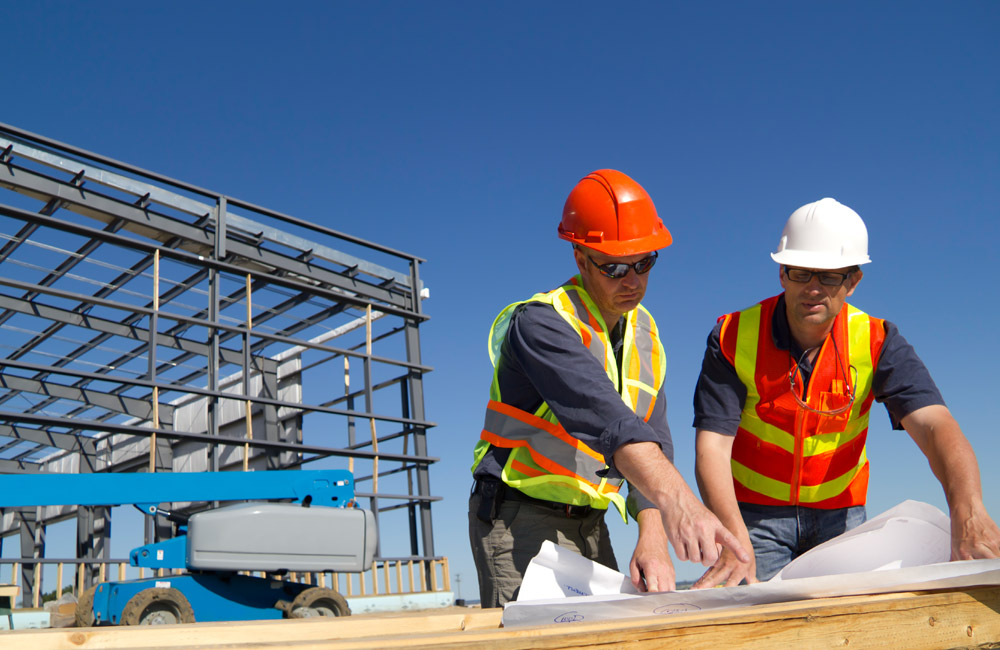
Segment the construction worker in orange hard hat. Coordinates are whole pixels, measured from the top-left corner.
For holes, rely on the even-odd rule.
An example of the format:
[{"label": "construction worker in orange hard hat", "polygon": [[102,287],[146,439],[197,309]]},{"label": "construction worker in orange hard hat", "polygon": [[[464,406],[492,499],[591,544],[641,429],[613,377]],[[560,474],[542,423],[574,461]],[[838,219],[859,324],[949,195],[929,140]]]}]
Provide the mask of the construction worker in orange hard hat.
[{"label": "construction worker in orange hard hat", "polygon": [[784,291],[749,308],[723,316],[710,334],[695,395],[696,473],[703,500],[755,555],[751,564],[740,562],[725,549],[719,560],[694,584],[695,588],[769,580],[796,557],[864,522],[869,469],[865,446],[872,401],[884,402],[894,429],[905,429],[923,452],[944,489],[951,516],[951,559],[1000,558],[1000,531],[983,504],[979,470],[973,450],[943,400],[926,367],[893,323],[871,316],[846,302],[862,280],[861,265],[869,263],[867,228],[857,212],[829,197],[799,207],[789,216],[772,259],[779,264],[779,281]]},{"label": "construction worker in orange hard hat", "polygon": [[[469,504],[470,540],[478,573],[482,607],[496,607],[514,599],[529,562],[546,539],[617,570],[604,514],[612,504],[625,520],[630,513],[639,523],[638,542],[629,566],[632,581],[639,590],[661,591],[675,588],[675,573],[668,551],[668,539],[680,559],[713,565],[722,546],[736,557],[750,558],[739,542],[696,497],[672,464],[673,446],[666,416],[665,381],[666,356],[654,319],[640,303],[659,251],[673,240],[644,188],[623,172],[606,169],[587,174],[571,191],[564,205],[558,236],[572,243],[577,274],[558,288],[509,305],[496,317],[490,332],[488,349],[494,370],[483,430],[474,451],[473,488]],[[630,487],[627,500],[618,490],[627,479]]]}]

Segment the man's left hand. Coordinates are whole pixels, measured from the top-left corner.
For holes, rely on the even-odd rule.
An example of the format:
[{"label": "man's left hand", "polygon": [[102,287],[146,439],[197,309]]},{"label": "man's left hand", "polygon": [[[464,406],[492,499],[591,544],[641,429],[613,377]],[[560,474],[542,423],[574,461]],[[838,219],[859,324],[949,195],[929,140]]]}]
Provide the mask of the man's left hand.
[{"label": "man's left hand", "polygon": [[632,584],[641,592],[670,591],[676,589],[675,572],[668,548],[668,539],[663,527],[659,512],[654,507],[639,511],[637,519],[639,526],[639,538],[629,566]]},{"label": "man's left hand", "polygon": [[1000,558],[1000,530],[980,502],[972,507],[959,507],[952,510],[951,517],[951,560],[985,559]]}]

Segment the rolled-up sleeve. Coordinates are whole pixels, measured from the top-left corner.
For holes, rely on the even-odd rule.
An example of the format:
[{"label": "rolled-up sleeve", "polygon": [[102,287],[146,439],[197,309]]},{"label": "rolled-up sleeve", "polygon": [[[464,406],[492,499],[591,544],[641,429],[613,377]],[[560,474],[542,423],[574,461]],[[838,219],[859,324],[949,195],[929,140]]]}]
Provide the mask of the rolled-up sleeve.
[{"label": "rolled-up sleeve", "polygon": [[524,410],[535,410],[544,400],[566,431],[603,455],[610,469],[607,473],[608,478],[622,478],[613,464],[614,453],[623,445],[638,442],[655,442],[671,458],[674,451],[666,416],[666,400],[661,389],[649,424],[634,413],[626,404],[598,361],[582,344],[579,336],[552,307],[543,303],[527,303],[517,309],[512,317],[502,350],[501,363],[509,363],[511,367],[501,368],[501,393],[507,403],[518,404],[519,400],[517,380],[520,376],[531,385],[539,397],[535,406]]}]

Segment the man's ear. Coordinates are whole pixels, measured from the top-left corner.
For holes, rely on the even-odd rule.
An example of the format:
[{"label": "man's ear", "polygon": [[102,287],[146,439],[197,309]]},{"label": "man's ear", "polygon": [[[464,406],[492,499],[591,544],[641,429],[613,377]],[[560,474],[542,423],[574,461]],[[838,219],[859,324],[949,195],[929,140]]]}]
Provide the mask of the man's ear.
[{"label": "man's ear", "polygon": [[851,274],[849,287],[848,291],[846,295],[851,296],[863,277],[863,271],[859,268],[858,270]]},{"label": "man's ear", "polygon": [[587,261],[585,255],[578,247],[575,246],[573,247],[574,259],[580,274],[584,274],[586,269],[586,265]]}]

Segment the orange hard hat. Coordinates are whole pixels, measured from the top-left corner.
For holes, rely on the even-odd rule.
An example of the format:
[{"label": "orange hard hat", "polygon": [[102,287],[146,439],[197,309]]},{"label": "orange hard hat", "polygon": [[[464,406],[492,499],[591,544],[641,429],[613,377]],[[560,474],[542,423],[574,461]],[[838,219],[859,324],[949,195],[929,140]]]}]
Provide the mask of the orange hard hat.
[{"label": "orange hard hat", "polygon": [[561,238],[612,256],[627,256],[654,251],[669,246],[673,238],[658,216],[653,201],[641,185],[624,173],[609,168],[592,172],[578,182],[567,198],[558,232]]}]

